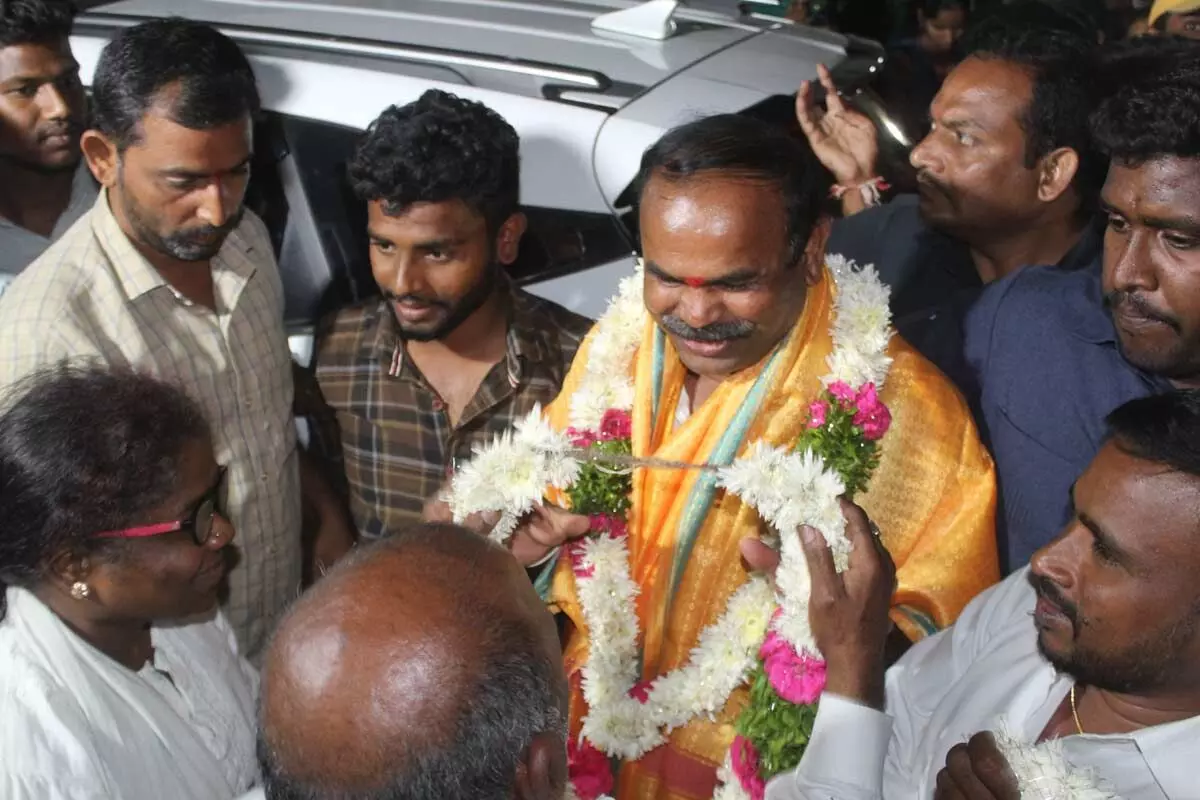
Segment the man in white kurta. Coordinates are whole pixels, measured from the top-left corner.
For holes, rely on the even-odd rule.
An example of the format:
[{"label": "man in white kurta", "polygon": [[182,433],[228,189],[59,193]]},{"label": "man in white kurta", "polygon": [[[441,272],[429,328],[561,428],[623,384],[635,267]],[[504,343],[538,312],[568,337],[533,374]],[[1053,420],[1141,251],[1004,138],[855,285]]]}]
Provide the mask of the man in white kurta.
[{"label": "man in white kurta", "polygon": [[886,675],[882,697],[876,691],[882,667],[871,661],[871,646],[854,644],[858,630],[872,627],[860,587],[870,584],[886,596],[886,569],[874,576],[870,552],[840,577],[810,557],[814,577],[813,624],[819,646],[841,656],[840,666],[830,661],[830,675],[868,675],[865,681],[838,684],[865,687],[822,696],[811,742],[797,770],[774,778],[766,791],[767,800],[908,800],[946,797],[995,800],[1043,796],[1033,792],[1020,794],[1019,770],[1012,770],[1012,751],[995,745],[984,732],[1006,731],[1023,746],[1060,747],[1073,776],[1090,771],[1112,791],[1123,800],[1196,800],[1200,793],[1200,582],[1200,553],[1195,544],[1200,522],[1200,391],[1170,393],[1128,402],[1108,418],[1111,437],[1073,487],[1074,519],[1020,571],[976,598],[952,627],[915,645]]}]

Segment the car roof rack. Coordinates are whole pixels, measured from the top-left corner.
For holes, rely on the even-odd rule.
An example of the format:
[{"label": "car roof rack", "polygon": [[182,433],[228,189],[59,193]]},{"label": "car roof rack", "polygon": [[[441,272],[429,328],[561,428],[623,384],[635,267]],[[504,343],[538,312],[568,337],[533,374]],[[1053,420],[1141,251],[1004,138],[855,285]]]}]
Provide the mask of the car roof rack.
[{"label": "car roof rack", "polygon": [[593,19],[591,24],[593,29],[604,32],[655,40],[665,40],[675,33],[677,26],[673,17],[680,4],[679,0],[648,0],[635,6],[603,14]]}]

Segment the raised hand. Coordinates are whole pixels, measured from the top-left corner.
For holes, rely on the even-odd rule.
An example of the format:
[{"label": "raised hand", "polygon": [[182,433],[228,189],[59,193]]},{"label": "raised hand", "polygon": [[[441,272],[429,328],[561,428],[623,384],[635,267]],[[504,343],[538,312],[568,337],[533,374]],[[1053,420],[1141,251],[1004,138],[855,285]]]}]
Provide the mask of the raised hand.
[{"label": "raised hand", "polygon": [[889,612],[895,585],[895,566],[864,511],[849,501],[842,500],[842,512],[846,522],[846,534],[852,546],[847,569],[839,574],[836,570],[831,552],[823,537],[811,528],[801,528],[801,540],[812,578],[809,614],[813,637],[828,666],[827,691],[876,708],[882,708],[886,644],[891,628]]},{"label": "raised hand", "polygon": [[818,65],[818,78],[826,93],[826,110],[819,109],[814,100],[811,80],[803,82],[797,94],[796,113],[798,121],[814,152],[840,185],[850,187],[859,185],[876,176],[876,164],[878,157],[878,141],[875,126],[868,117],[848,106],[839,95],[828,70],[824,65]]}]

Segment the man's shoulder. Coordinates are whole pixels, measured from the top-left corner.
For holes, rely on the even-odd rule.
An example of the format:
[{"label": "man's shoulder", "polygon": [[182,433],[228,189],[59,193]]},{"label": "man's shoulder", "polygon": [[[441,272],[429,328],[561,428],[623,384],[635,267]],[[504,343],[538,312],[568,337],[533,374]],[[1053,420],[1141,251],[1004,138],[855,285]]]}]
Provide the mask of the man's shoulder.
[{"label": "man's shoulder", "polygon": [[1101,301],[1099,263],[1083,269],[1068,270],[1053,266],[1027,267],[987,287],[968,316],[968,328],[973,329],[983,325],[1002,328],[1007,335],[1020,339],[1044,336],[1048,330],[1074,331],[1082,327],[1103,325],[1105,317]]},{"label": "man's shoulder", "polygon": [[95,300],[108,269],[107,258],[92,232],[85,215],[68,234],[52,244],[14,279],[0,298],[0,326],[56,325],[69,316],[80,300]]},{"label": "man's shoulder", "polygon": [[580,344],[594,325],[594,320],[574,312],[555,302],[533,294],[523,289],[514,289],[515,300],[520,305],[523,321],[534,329],[529,333],[538,332],[550,336],[561,349],[573,356]]},{"label": "man's shoulder", "polygon": [[377,296],[339,308],[325,315],[317,325],[315,362],[318,368],[324,365],[345,363],[356,358],[368,337],[374,335],[382,309],[382,302]]}]

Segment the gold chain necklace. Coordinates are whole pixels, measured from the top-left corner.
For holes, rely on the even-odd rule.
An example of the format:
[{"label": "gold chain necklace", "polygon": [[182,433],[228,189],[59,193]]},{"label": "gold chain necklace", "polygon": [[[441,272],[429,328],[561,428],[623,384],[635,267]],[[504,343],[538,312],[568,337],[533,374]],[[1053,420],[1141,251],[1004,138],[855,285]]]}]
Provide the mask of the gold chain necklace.
[{"label": "gold chain necklace", "polygon": [[1073,684],[1070,690],[1070,704],[1074,722],[1079,735],[1084,735],[1084,731],[1080,721],[1077,709],[1076,696],[1076,685]]}]

